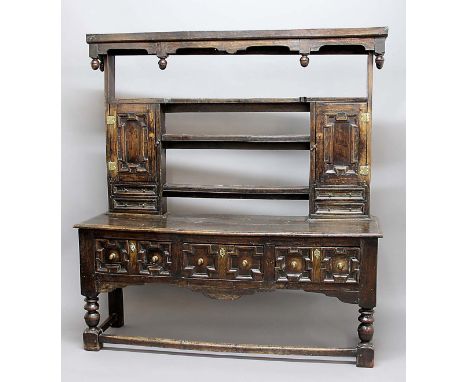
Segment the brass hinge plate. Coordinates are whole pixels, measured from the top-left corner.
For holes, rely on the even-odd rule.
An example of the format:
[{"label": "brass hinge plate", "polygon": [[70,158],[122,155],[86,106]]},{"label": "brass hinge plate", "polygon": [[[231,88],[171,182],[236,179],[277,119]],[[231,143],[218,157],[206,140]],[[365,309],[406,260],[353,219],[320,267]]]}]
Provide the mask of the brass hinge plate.
[{"label": "brass hinge plate", "polygon": [[369,122],[370,120],[370,113],[360,113],[360,121],[363,122]]},{"label": "brass hinge plate", "polygon": [[366,165],[364,166],[360,166],[359,169],[359,174],[361,175],[365,175],[363,176],[369,175],[370,170],[370,166]]},{"label": "brass hinge plate", "polygon": [[106,117],[106,123],[109,125],[114,125],[116,121],[116,117],[113,115],[111,115]]},{"label": "brass hinge plate", "polygon": [[111,171],[116,171],[117,169],[117,163],[115,162],[109,162],[107,163],[108,167],[108,170]]}]

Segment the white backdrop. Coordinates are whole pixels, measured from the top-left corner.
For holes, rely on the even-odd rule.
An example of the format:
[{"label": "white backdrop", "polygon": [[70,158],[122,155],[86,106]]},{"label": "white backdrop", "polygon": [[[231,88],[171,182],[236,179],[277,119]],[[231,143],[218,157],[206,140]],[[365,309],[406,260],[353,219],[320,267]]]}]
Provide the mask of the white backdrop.
[{"label": "white backdrop", "polygon": [[[212,1],[86,1],[62,3],[62,297],[63,379],[67,381],[124,380],[132,376],[170,378],[176,381],[190,378],[210,380],[279,380],[316,377],[320,380],[359,379],[398,381],[404,379],[405,325],[405,30],[404,1]],[[84,327],[82,298],[80,294],[77,232],[72,225],[107,210],[103,81],[103,74],[90,68],[85,33],[100,33],[197,30],[283,29],[331,27],[389,26],[384,70],[374,72],[372,192],[371,210],[380,220],[385,237],[380,242],[378,277],[378,304],[375,317],[376,368],[366,371],[343,363],[275,361],[262,359],[177,355],[151,351],[126,352],[106,350],[96,353],[82,351],[81,334]],[[290,344],[354,346],[357,340],[357,306],[344,304],[333,298],[320,295],[286,291],[248,296],[234,302],[213,301],[188,290],[162,285],[124,288],[126,324],[120,333],[187,339]],[[365,96],[365,57],[311,57],[307,69],[299,66],[299,56],[227,56],[211,57],[181,56],[169,57],[166,71],[159,70],[156,57],[117,58],[117,95],[121,97],[287,97],[314,96]],[[168,153],[168,181],[177,183],[285,185],[306,185],[308,181],[308,153],[291,151],[221,151],[173,150]],[[307,134],[309,116],[305,113],[248,113],[218,114],[168,114],[168,132],[243,133],[274,134],[288,133]],[[232,213],[307,215],[307,201],[285,201],[169,199],[169,212]],[[107,297],[101,296],[101,311],[105,317]]]}]

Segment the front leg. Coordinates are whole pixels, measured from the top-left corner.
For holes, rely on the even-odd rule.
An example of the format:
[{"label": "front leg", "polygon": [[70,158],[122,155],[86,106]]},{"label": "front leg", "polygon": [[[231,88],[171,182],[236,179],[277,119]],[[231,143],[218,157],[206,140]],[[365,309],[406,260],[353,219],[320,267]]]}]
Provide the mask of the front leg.
[{"label": "front leg", "polygon": [[359,309],[360,315],[358,319],[361,323],[358,328],[358,334],[361,341],[357,346],[356,367],[363,367],[372,368],[374,365],[374,347],[372,341],[374,330],[373,324],[374,320],[373,314],[374,312],[373,308],[368,308],[370,309],[360,307],[362,308]]},{"label": "front leg", "polygon": [[97,351],[101,349],[102,345],[99,341],[99,335],[103,332],[98,326],[100,319],[100,315],[98,311],[99,307],[97,294],[93,296],[86,296],[85,301],[86,303],[84,307],[86,311],[84,318],[88,328],[84,331],[83,335],[84,349],[86,350]]}]

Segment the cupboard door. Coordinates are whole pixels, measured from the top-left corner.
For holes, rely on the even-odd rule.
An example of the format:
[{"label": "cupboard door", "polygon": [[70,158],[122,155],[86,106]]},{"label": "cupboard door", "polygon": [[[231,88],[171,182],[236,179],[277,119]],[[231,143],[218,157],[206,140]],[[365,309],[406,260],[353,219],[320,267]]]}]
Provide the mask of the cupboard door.
[{"label": "cupboard door", "polygon": [[357,185],[366,180],[360,174],[361,166],[367,166],[367,127],[365,122],[361,122],[361,115],[367,111],[367,103],[318,103],[316,107],[316,142],[317,146],[316,161],[316,179],[318,184],[327,185]]},{"label": "cupboard door", "polygon": [[119,105],[110,108],[111,116],[114,117],[114,123],[108,124],[109,142],[109,174],[114,182],[149,182],[154,180],[155,168],[155,133],[154,114],[151,105],[127,104]]}]

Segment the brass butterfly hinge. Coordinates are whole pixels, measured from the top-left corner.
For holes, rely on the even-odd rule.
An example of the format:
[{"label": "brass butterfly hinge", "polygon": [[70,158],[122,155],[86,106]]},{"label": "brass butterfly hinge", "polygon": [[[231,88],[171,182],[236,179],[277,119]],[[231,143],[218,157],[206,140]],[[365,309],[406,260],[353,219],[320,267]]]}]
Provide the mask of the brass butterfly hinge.
[{"label": "brass butterfly hinge", "polygon": [[108,167],[108,170],[112,172],[117,170],[117,164],[118,163],[114,162],[111,161],[107,163]]},{"label": "brass butterfly hinge", "polygon": [[359,166],[359,174],[361,175],[365,175],[363,176],[369,175],[370,170],[370,166],[368,165],[364,165],[366,166]]},{"label": "brass butterfly hinge", "polygon": [[370,120],[370,113],[360,113],[360,121],[363,122],[369,122]]},{"label": "brass butterfly hinge", "polygon": [[106,123],[109,125],[114,125],[116,122],[116,117],[113,115],[111,115],[106,117]]}]

